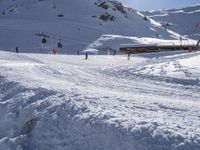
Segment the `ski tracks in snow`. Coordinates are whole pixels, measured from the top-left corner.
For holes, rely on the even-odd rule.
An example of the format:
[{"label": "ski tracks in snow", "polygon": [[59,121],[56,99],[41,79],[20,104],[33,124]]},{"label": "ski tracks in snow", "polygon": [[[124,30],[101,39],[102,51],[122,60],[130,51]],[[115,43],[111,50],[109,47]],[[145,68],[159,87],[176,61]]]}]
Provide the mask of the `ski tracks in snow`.
[{"label": "ski tracks in snow", "polygon": [[[143,150],[148,146],[153,149],[165,144],[166,149],[174,149],[182,147],[187,149],[188,143],[183,140],[190,141],[188,145],[193,144],[191,147],[198,149],[200,145],[195,137],[200,133],[198,127],[200,124],[199,120],[200,108],[199,98],[200,89],[198,84],[182,84],[183,79],[178,82],[172,77],[173,82],[169,82],[169,77],[165,77],[165,69],[171,63],[178,69],[183,67],[178,63],[182,59],[191,58],[200,54],[189,54],[175,55],[148,59],[135,56],[129,63],[123,56],[112,57],[102,56],[91,56],[87,61],[82,59],[81,56],[61,56],[26,54],[14,54],[2,52],[0,74],[10,82],[17,83],[26,88],[20,92],[23,99],[16,101],[10,101],[14,110],[16,110],[20,101],[27,105],[27,109],[35,109],[41,113],[47,112],[57,116],[58,110],[65,106],[67,111],[69,108],[68,116],[74,115],[81,120],[88,120],[87,123],[98,124],[104,124],[108,127],[113,126],[123,132],[124,137],[117,142],[122,141],[126,137],[130,140],[139,140],[140,146],[144,144]],[[7,94],[11,96],[5,97],[1,100],[2,109],[5,104],[2,100],[6,101],[16,96],[11,94]],[[157,75],[151,73],[158,70],[156,66],[161,62],[162,71]],[[33,116],[34,112],[30,111],[30,116]],[[4,87],[11,88],[13,84]],[[63,119],[62,114],[58,118]],[[31,132],[24,129],[23,132]],[[147,143],[148,139],[153,143]],[[23,120],[27,117],[23,117],[22,122],[26,122]],[[27,65],[19,65],[20,63]],[[196,144],[192,143],[196,140]],[[1,95],[6,94],[1,92]],[[48,134],[43,135],[48,137]],[[61,126],[59,122],[56,123]],[[8,65],[10,63],[13,65]]]}]

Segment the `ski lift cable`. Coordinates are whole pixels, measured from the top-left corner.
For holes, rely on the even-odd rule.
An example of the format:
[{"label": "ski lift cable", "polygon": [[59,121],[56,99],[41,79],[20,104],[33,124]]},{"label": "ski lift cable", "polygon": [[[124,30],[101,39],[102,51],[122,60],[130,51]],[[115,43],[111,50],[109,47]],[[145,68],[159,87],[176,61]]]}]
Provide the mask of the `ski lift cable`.
[{"label": "ski lift cable", "polygon": [[[58,36],[62,38],[62,41],[64,39],[65,41],[65,39],[69,40],[70,38],[70,40],[83,42],[83,41],[83,40],[78,39],[74,38],[61,35]],[[53,39],[56,39],[57,35],[53,33],[47,32],[45,33],[49,33],[47,34],[51,35],[55,38]],[[85,40],[84,40],[84,42],[92,42],[88,40],[89,41]]]},{"label": "ski lift cable", "polygon": [[[18,33],[27,34],[31,34],[42,33],[39,31],[35,30],[29,31],[17,29],[1,28],[0,27],[0,31],[4,31],[12,33]],[[60,39],[65,42],[65,43],[70,41],[73,42],[80,43],[84,44],[92,42],[89,40],[83,40],[70,37],[64,36],[65,35],[60,35],[58,36],[62,38]],[[43,32],[46,33],[48,35],[50,35],[52,39],[53,39],[57,40],[57,36],[59,35],[52,33],[48,32]]]},{"label": "ski lift cable", "polygon": [[[20,32],[28,34],[32,34],[41,33],[40,31],[35,30],[29,31],[17,29],[10,29],[6,28],[8,29],[4,28],[5,29],[0,28],[1,31],[7,31],[15,33],[16,32]],[[65,40],[69,40],[70,39],[71,40],[83,42],[82,40],[78,39],[65,36],[61,35],[58,36],[63,38],[62,39],[62,40],[65,39]],[[46,33],[55,39],[57,39],[57,36],[59,35],[52,33],[48,32],[44,32]],[[83,40],[86,42],[91,42],[88,40]]]}]

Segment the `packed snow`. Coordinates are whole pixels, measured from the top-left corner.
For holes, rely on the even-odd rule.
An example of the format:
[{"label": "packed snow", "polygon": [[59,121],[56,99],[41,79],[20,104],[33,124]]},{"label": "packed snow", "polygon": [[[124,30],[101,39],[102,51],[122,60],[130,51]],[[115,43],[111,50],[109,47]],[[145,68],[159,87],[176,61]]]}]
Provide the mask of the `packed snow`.
[{"label": "packed snow", "polygon": [[128,62],[126,55],[110,56],[89,55],[88,61],[82,56],[62,55],[28,54],[6,52],[0,51],[0,149],[5,150],[36,150],[57,149],[59,150],[74,149],[85,150],[155,150],[200,150],[200,83],[199,79],[200,73],[200,68],[199,64],[200,56],[199,52],[192,53],[174,52],[169,52],[132,55]]}]

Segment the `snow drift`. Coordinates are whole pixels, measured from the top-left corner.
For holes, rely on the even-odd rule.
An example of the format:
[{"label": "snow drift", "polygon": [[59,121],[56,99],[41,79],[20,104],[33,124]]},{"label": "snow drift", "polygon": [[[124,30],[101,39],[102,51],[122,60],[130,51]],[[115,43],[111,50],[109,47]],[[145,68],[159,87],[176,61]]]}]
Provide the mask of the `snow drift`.
[{"label": "snow drift", "polygon": [[108,150],[114,149],[119,150],[182,150],[200,150],[200,132],[199,128],[200,124],[199,118],[200,108],[199,100],[200,94],[199,81],[200,69],[198,64],[200,53],[166,53],[135,55],[129,62],[125,56],[89,56],[88,61],[83,60],[82,56],[68,56],[62,55],[58,56],[33,54],[17,54],[6,52],[0,52],[0,149],[40,150],[49,149],[68,149],[93,150],[95,149]]}]

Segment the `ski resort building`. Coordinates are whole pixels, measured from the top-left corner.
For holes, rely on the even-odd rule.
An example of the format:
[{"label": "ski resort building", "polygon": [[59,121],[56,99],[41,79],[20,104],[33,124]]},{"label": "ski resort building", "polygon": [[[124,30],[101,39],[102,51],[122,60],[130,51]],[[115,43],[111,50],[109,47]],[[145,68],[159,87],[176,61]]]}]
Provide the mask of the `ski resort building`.
[{"label": "ski resort building", "polygon": [[191,51],[196,50],[197,45],[180,45],[182,44],[178,45],[179,44],[175,45],[165,44],[161,45],[155,44],[135,45],[125,44],[120,46],[120,50],[119,50],[120,52],[129,53],[143,53],[165,51],[171,51],[184,50]]}]

